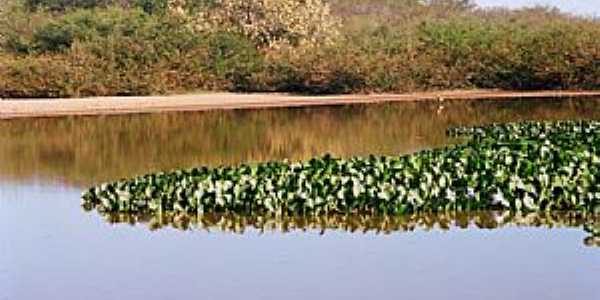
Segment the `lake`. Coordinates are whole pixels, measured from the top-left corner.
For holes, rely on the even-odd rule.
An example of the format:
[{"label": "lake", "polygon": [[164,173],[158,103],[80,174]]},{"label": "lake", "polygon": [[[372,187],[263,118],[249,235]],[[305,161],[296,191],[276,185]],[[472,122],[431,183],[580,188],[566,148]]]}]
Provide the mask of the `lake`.
[{"label": "lake", "polygon": [[330,216],[319,218],[278,218],[262,216],[210,215],[179,219],[167,214],[158,216],[99,215],[81,208],[79,196],[90,185],[152,172],[204,165],[212,166],[279,159],[300,160],[327,153],[343,157],[374,154],[404,154],[460,142],[444,135],[451,126],[533,120],[600,119],[600,98],[550,100],[505,100],[422,102],[337,107],[160,114],[45,119],[7,120],[0,123],[0,299],[120,299],[127,298],[162,299],[193,298],[210,299],[396,299],[401,297],[427,299],[599,299],[600,242],[584,230],[584,225],[598,225],[597,220],[568,214],[516,215],[503,213],[428,215],[383,218]]}]

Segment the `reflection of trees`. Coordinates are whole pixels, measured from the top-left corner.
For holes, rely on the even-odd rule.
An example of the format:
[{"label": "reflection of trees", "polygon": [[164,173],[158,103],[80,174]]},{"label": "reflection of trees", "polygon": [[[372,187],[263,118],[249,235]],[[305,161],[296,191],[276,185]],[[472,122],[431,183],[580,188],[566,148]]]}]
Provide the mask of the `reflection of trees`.
[{"label": "reflection of trees", "polygon": [[591,246],[600,246],[600,215],[573,212],[521,213],[493,211],[486,212],[454,212],[431,214],[424,213],[402,216],[362,215],[343,215],[339,214],[325,215],[288,216],[275,215],[203,214],[198,215],[177,213],[145,214],[110,213],[103,215],[108,223],[114,224],[125,223],[133,225],[146,224],[150,230],[158,230],[162,228],[173,228],[181,230],[197,230],[217,231],[242,234],[249,229],[257,230],[261,232],[278,232],[285,233],[297,231],[318,231],[322,234],[329,230],[343,231],[361,233],[391,234],[397,232],[411,232],[417,230],[440,230],[444,231],[462,229],[492,229],[510,227],[571,228],[582,228],[591,235],[585,239],[585,244]]},{"label": "reflection of trees", "polygon": [[304,159],[330,152],[339,156],[410,153],[424,148],[439,147],[449,142],[445,135],[446,128],[455,125],[478,125],[484,123],[543,119],[600,118],[600,100],[587,99],[580,101],[527,100],[523,101],[445,101],[443,110],[439,110],[439,104],[434,102],[406,103],[394,105],[354,106],[350,107],[196,113],[178,113],[101,117],[70,117],[66,118],[0,121],[0,178],[62,180],[71,185],[89,185],[155,171],[204,165],[233,164],[244,162],[280,159]]}]

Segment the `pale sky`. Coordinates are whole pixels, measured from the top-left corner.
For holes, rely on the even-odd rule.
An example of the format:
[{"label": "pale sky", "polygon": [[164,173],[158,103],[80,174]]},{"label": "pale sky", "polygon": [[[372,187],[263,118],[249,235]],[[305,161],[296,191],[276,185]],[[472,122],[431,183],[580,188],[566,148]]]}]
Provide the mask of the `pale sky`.
[{"label": "pale sky", "polygon": [[563,11],[576,14],[600,17],[600,0],[476,0],[474,1],[482,7],[498,6],[514,8],[527,6],[544,5],[553,6],[557,7]]}]

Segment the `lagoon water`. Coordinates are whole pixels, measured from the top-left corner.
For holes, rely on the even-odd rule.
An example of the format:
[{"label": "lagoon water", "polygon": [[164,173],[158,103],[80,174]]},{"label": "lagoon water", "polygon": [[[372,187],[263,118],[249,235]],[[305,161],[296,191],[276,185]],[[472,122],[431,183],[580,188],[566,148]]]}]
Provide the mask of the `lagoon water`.
[{"label": "lagoon water", "polygon": [[485,225],[495,220],[470,219],[468,228],[461,228],[459,220],[431,225],[403,223],[402,229],[388,225],[394,220],[374,220],[373,228],[355,227],[347,220],[336,221],[337,227],[319,225],[288,227],[282,223],[261,229],[244,222],[226,225],[198,223],[182,225],[151,226],[150,222],[133,222],[126,218],[118,220],[82,210],[78,196],[90,185],[143,173],[202,165],[214,165],[274,159],[303,159],[328,152],[341,156],[407,153],[458,142],[445,137],[445,130],[451,126],[527,120],[600,119],[600,98],[565,100],[466,101],[407,103],[383,105],[275,110],[161,114],[1,121],[0,129],[0,299],[177,299],[181,298],[220,299],[401,299],[600,299],[600,248],[591,245],[589,235],[579,225],[567,220],[545,223]]}]

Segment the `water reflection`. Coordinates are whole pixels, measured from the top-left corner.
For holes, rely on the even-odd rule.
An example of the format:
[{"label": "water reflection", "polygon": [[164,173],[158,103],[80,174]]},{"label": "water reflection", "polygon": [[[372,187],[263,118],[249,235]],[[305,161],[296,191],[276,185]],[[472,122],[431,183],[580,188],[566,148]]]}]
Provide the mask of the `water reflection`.
[{"label": "water reflection", "polygon": [[452,142],[444,134],[449,126],[528,120],[584,119],[600,119],[600,99],[547,100],[453,101],[443,103],[444,109],[436,102],[403,103],[380,105],[319,108],[156,114],[142,115],[13,120],[0,121],[0,180],[28,181],[33,179],[51,182],[61,181],[67,185],[83,187],[99,183],[151,172],[203,165],[212,165],[281,159],[304,159],[328,152],[340,156],[409,153],[426,148],[439,147]]},{"label": "water reflection", "polygon": [[[517,215],[503,213],[420,215],[397,217],[336,215],[312,217],[217,215],[102,215],[110,224],[128,224],[115,229],[93,214],[84,214],[77,205],[81,188],[103,181],[168,169],[284,158],[299,159],[330,152],[340,156],[405,153],[449,143],[444,134],[448,126],[537,119],[600,118],[600,100],[526,101],[450,102],[438,113],[438,103],[413,103],[363,107],[141,115],[114,117],[74,117],[70,118],[0,121],[0,224],[0,299],[38,299],[54,294],[69,299],[156,299],[202,297],[210,299],[268,298],[304,299],[308,293],[321,299],[386,299],[393,295],[424,299],[507,299],[506,286],[510,286],[508,298],[559,299],[568,295],[575,299],[597,299],[598,249],[581,250],[583,244],[596,247],[600,245],[600,218],[575,214]],[[453,230],[447,234],[405,234],[423,230]],[[516,226],[539,227],[542,230],[510,230]],[[257,237],[256,232],[284,233]],[[220,232],[209,237],[197,230]],[[550,231],[545,229],[557,227],[574,229]],[[506,228],[489,232],[476,229]],[[315,232],[327,233],[326,237],[317,236]]]},{"label": "water reflection", "polygon": [[166,212],[158,214],[101,213],[106,222],[113,224],[129,224],[134,226],[142,225],[153,231],[165,228],[173,228],[179,230],[200,230],[242,234],[249,230],[255,230],[261,233],[270,232],[288,233],[298,231],[317,231],[324,235],[326,231],[344,231],[352,233],[360,233],[391,234],[401,232],[424,231],[439,230],[443,231],[463,229],[499,229],[507,227],[531,227],[551,229],[556,228],[581,228],[590,235],[584,239],[584,244],[588,246],[600,247],[600,215],[571,212],[535,213],[519,213],[504,211],[490,211],[486,212],[454,212],[430,214],[424,213],[402,216],[364,215],[343,215],[339,214],[325,215],[287,216],[263,214],[259,215],[219,214],[190,214]]}]

